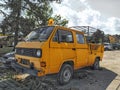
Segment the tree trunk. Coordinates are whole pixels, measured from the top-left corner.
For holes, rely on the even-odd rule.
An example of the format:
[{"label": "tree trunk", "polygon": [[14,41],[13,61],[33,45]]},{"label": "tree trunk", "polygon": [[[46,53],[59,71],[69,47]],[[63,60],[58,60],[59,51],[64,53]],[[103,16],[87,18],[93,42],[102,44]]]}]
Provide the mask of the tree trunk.
[{"label": "tree trunk", "polygon": [[17,45],[18,41],[18,34],[20,22],[20,18],[19,20],[21,12],[21,0],[18,0],[17,5],[16,9],[17,7],[17,13],[16,11],[17,14],[15,22],[16,20],[15,25],[16,23],[15,27],[15,31],[14,42],[14,50],[16,45]]},{"label": "tree trunk", "polygon": [[2,34],[5,35],[5,29],[3,27],[2,32]]}]

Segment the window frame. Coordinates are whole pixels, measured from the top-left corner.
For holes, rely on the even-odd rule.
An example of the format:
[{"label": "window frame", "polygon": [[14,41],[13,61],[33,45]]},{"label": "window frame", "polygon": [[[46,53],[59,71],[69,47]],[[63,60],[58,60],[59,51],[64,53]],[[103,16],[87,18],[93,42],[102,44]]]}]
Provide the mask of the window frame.
[{"label": "window frame", "polygon": [[[69,30],[59,29],[57,29],[52,39],[53,42],[66,43],[74,43],[74,39],[73,32]],[[62,31],[69,32],[72,37],[71,36],[72,40],[71,42],[67,42],[67,40],[65,41],[61,41],[60,38],[61,38],[60,35],[61,37],[60,31]],[[57,33],[57,40],[55,42],[54,38]],[[66,34],[66,36],[68,35],[70,34]]]},{"label": "window frame", "polygon": [[[85,39],[84,35],[78,32],[76,32],[76,36],[76,40],[78,44],[85,44]],[[77,36],[77,35],[81,35],[83,40],[81,43],[79,40],[79,36]]]}]

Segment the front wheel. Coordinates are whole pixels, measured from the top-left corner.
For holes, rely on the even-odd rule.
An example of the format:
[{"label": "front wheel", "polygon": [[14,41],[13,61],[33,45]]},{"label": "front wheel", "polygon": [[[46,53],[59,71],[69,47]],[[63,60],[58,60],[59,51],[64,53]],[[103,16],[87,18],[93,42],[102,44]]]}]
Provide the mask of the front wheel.
[{"label": "front wheel", "polygon": [[93,69],[95,70],[99,70],[100,66],[100,61],[97,57],[93,65]]},{"label": "front wheel", "polygon": [[59,84],[63,85],[69,83],[72,78],[73,74],[73,67],[71,65],[67,64],[63,64],[63,65],[58,75],[58,80]]}]

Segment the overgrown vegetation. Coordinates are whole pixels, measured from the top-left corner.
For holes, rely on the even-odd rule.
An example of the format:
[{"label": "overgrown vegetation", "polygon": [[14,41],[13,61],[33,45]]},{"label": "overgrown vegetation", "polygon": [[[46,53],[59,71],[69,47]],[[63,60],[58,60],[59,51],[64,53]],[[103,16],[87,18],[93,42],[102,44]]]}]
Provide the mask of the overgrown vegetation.
[{"label": "overgrown vegetation", "polygon": [[4,48],[0,48],[0,56],[1,56],[6,53],[11,52],[13,49],[13,47],[2,47]]}]

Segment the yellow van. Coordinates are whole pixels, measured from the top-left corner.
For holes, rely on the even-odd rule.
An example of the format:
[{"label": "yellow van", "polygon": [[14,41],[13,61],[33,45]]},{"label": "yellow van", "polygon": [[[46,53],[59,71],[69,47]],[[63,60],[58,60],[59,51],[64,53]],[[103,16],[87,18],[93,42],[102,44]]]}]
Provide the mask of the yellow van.
[{"label": "yellow van", "polygon": [[103,45],[89,44],[86,41],[86,39],[83,32],[60,26],[46,26],[37,29],[33,31],[29,34],[27,36],[25,39],[25,41],[21,42],[18,43],[15,50],[16,54],[15,55],[16,61],[17,62],[12,65],[15,69],[20,71],[24,73],[28,73],[32,75],[41,76],[45,76],[45,75],[57,73],[58,77],[58,81],[60,84],[64,84],[69,83],[73,75],[74,70],[75,70],[88,66],[93,66],[94,69],[99,69],[99,61],[103,60],[102,59],[104,50]]}]

